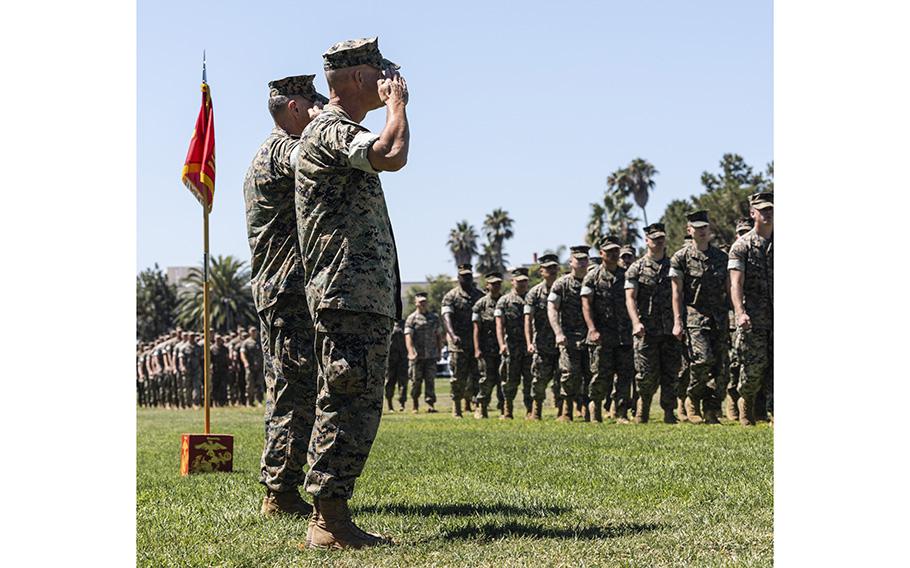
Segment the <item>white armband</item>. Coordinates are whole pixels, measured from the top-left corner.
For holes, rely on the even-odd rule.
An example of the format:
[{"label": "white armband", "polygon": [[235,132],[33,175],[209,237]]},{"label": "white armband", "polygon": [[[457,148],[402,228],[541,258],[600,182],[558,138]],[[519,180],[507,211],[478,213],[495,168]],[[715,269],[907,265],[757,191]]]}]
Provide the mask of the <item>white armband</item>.
[{"label": "white armband", "polygon": [[368,153],[374,142],[379,139],[379,135],[366,131],[356,134],[347,151],[347,155],[351,167],[369,173],[375,174],[380,173],[374,169],[368,158]]},{"label": "white armband", "polygon": [[408,335],[413,333],[413,330],[409,327],[405,327],[403,331],[403,335]]},{"label": "white armband", "polygon": [[682,274],[673,267],[672,266],[669,270],[669,277],[672,278],[681,278]]},{"label": "white armband", "polygon": [[548,295],[547,300],[548,302],[553,304],[557,307],[559,307],[560,303],[560,297],[555,293],[552,292]]}]

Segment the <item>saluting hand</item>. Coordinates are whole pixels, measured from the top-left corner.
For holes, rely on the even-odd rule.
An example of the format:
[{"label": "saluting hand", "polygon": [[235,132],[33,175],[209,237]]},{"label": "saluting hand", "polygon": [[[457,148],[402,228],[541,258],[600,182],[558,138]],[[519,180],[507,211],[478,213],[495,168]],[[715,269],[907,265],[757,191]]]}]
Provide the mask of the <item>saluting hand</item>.
[{"label": "saluting hand", "polygon": [[397,74],[389,79],[379,79],[377,82],[378,93],[381,101],[388,106],[392,106],[397,103],[407,105],[409,99],[409,95],[406,80],[401,76]]}]

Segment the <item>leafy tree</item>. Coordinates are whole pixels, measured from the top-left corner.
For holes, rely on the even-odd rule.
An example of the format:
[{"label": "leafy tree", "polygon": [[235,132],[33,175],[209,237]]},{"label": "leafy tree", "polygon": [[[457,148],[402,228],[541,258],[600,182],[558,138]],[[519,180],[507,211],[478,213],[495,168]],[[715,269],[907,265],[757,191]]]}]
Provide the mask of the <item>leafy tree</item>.
[{"label": "leafy tree", "polygon": [[[560,264],[566,262],[563,257],[568,249],[566,245],[560,244],[554,249],[544,249],[541,255],[552,254],[556,256]],[[539,266],[535,262],[534,266]]]},{"label": "leafy tree", "polygon": [[141,272],[137,277],[137,295],[136,302],[137,334],[138,338],[144,341],[148,341],[173,328],[177,303],[176,287],[168,283],[165,275],[156,262],[153,268],[149,268]]},{"label": "leafy tree", "polygon": [[504,252],[504,242],[514,236],[512,228],[514,221],[504,209],[497,208],[487,215],[483,224],[483,231],[489,243],[484,246],[484,251],[481,257],[484,264],[488,264],[488,269],[493,270],[504,271],[507,256]]},{"label": "leafy tree", "polygon": [[462,264],[472,263],[472,258],[478,254],[477,243],[478,236],[473,226],[469,224],[467,220],[463,220],[456,225],[450,232],[447,243],[450,251],[453,255],[456,267]]},{"label": "leafy tree", "polygon": [[[245,263],[229,255],[212,257],[209,278],[210,324],[215,331],[229,331],[239,325],[248,326],[258,322],[250,286],[250,272]],[[203,310],[203,268],[191,268],[188,276],[181,282],[186,286],[180,292],[177,310],[177,323],[188,329],[202,330]]]},{"label": "leafy tree", "polygon": [[719,164],[721,169],[720,173],[702,172],[701,181],[705,191],[686,200],[674,200],[668,206],[661,220],[666,226],[671,254],[681,246],[686,232],[686,224],[685,213],[694,210],[704,209],[708,212],[714,235],[714,243],[718,246],[728,246],[735,241],[735,222],[741,217],[748,215],[748,198],[750,194],[763,191],[773,191],[773,162],[768,164],[764,172],[756,172],[740,155],[730,153],[724,154]]}]

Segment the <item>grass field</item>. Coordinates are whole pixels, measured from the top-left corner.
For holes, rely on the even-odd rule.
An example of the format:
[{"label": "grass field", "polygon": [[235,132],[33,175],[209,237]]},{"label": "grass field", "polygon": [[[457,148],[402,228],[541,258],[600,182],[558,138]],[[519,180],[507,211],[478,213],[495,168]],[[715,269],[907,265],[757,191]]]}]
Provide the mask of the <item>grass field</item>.
[{"label": "grass field", "polygon": [[257,481],[263,433],[262,409],[212,409],[213,432],[235,435],[234,474],[178,475],[180,433],[201,431],[202,411],[139,409],[137,431],[137,560],[139,566],[682,566],[771,566],[773,554],[773,435],[766,423],[749,429],[727,422],[719,426],[700,425],[557,423],[549,402],[543,422],[451,419],[446,380],[437,381],[440,414],[386,414],[351,507],[361,527],[392,536],[398,544],[369,550],[335,552],[299,551],[295,545],[305,539],[306,521],[262,518],[257,514],[264,491]]}]

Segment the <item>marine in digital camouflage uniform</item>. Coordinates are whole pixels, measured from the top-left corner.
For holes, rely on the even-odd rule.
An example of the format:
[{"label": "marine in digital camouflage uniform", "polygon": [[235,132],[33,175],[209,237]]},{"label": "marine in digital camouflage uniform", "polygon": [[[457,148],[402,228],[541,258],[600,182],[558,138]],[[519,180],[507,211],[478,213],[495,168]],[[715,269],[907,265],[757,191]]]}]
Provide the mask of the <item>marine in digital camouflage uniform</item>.
[{"label": "marine in digital camouflage uniform", "polygon": [[[683,421],[688,421],[688,417],[686,411],[686,401],[690,380],[689,365],[688,361],[689,355],[687,347],[680,348],[681,353],[680,366],[676,388],[677,406],[676,410],[678,420]],[[687,233],[684,237],[684,246],[690,246],[692,243],[692,235]],[[697,413],[696,421],[701,420],[701,413],[700,400],[696,405]]]},{"label": "marine in digital camouflage uniform", "polygon": [[[378,172],[400,170],[407,163],[409,128],[405,109],[408,99],[406,82],[396,73],[398,66],[380,56],[377,37],[336,43],[323,54],[331,101],[302,133],[297,165],[295,198],[299,241],[302,257],[307,303],[314,322],[317,370],[317,399],[314,426],[309,449],[306,489],[314,498],[314,513],[308,525],[306,546],[312,548],[357,548],[386,542],[382,538],[364,532],[354,525],[347,503],[366,462],[381,419],[390,334],[395,320],[401,318],[401,288],[396,245]],[[378,136],[360,124],[368,111],[386,107],[386,124]]]},{"label": "marine in digital camouflage uniform", "polygon": [[410,314],[405,321],[404,334],[408,350],[409,376],[411,383],[412,412],[418,412],[421,391],[424,390],[429,413],[436,413],[434,406],[436,401],[435,388],[436,363],[440,356],[443,336],[442,328],[438,315],[433,312],[429,311],[427,294],[422,292],[415,295],[416,310]]},{"label": "marine in digital camouflage uniform", "polygon": [[[624,294],[619,300],[621,304],[616,310],[619,314],[621,328],[620,339],[620,345],[617,356],[618,374],[622,373],[627,377],[631,390],[627,406],[633,415],[635,414],[638,397],[637,385],[635,379],[633,337],[631,330],[631,323],[626,306]],[[624,285],[626,271],[636,259],[636,251],[631,245],[624,245],[620,251],[619,271],[621,270]],[[614,383],[614,392],[617,384]],[[618,394],[614,393],[614,399]]]},{"label": "marine in digital camouflage uniform", "polygon": [[528,268],[518,267],[511,271],[513,288],[510,292],[500,297],[496,304],[494,312],[497,341],[502,359],[502,375],[505,379],[503,384],[504,402],[504,409],[501,417],[507,419],[513,418],[514,402],[519,385],[522,389],[526,418],[531,418],[531,357],[528,351],[524,330],[524,317],[525,297],[528,291]]},{"label": "marine in digital camouflage uniform", "polygon": [[240,345],[239,351],[244,373],[244,380],[247,403],[250,405],[259,404],[262,400],[260,397],[260,383],[264,383],[263,368],[263,356],[262,345],[260,341],[257,328],[251,326],[248,330],[249,335]]},{"label": "marine in digital camouflage uniform", "polygon": [[674,336],[683,341],[686,351],[689,383],[686,393],[685,409],[689,422],[717,424],[722,402],[726,395],[726,359],[729,346],[727,280],[727,256],[710,242],[708,211],[700,210],[687,214],[687,232],[693,237],[691,243],[684,246],[670,258],[670,274],[673,297]]},{"label": "marine in digital camouflage uniform", "polygon": [[210,348],[210,357],[212,372],[212,391],[211,396],[213,403],[219,406],[225,406],[227,403],[227,391],[229,359],[223,336],[219,334],[215,336],[215,342]]},{"label": "marine in digital camouflage uniform", "polygon": [[585,245],[571,246],[570,266],[571,272],[561,277],[555,281],[547,298],[548,304],[548,319],[553,330],[560,354],[559,361],[562,408],[558,421],[573,421],[573,408],[577,407],[582,413],[586,421],[591,419],[582,389],[590,372],[590,363],[586,340],[587,329],[583,316],[581,302],[582,281],[587,271],[589,247]]},{"label": "marine in digital camouflage uniform", "polygon": [[495,311],[497,302],[501,296],[502,273],[496,272],[490,272],[484,275],[486,283],[487,293],[476,302],[472,308],[472,315],[474,342],[474,355],[478,362],[480,377],[478,385],[477,404],[475,409],[474,418],[488,418],[488,408],[493,391],[500,385],[501,379],[500,369],[501,365],[501,356],[496,334]]},{"label": "marine in digital camouflage uniform", "polygon": [[474,346],[472,320],[473,306],[484,294],[474,285],[472,264],[460,264],[457,269],[458,284],[445,294],[441,303],[441,313],[446,331],[452,376],[450,380],[450,389],[453,400],[453,415],[461,415],[461,405],[464,400],[466,410],[470,411],[471,399],[476,396],[479,377],[478,361],[474,356]]},{"label": "marine in digital camouflage uniform", "polygon": [[[614,379],[618,372],[618,349],[620,345],[620,321],[616,310],[619,305],[617,297],[624,297],[624,278],[618,271],[620,246],[618,237],[610,235],[603,238],[599,245],[601,263],[587,273],[582,283],[581,295],[583,314],[587,329],[587,339],[589,350],[591,379],[588,396],[590,400],[589,411],[596,422],[603,422],[603,401],[613,393]],[[626,384],[617,384],[616,390],[618,397],[617,404],[618,414],[623,417],[628,403],[626,392],[631,388]],[[629,378],[624,374],[621,379]]]},{"label": "marine in digital camouflage uniform", "polygon": [[540,270],[543,281],[531,288],[525,296],[524,316],[525,320],[525,335],[529,353],[532,357],[531,371],[532,375],[532,407],[531,418],[537,420],[542,419],[542,409],[546,394],[547,385],[552,384],[555,405],[560,411],[562,406],[559,381],[559,351],[555,341],[555,336],[549,322],[547,310],[547,299],[553,284],[559,276],[559,265],[558,256],[551,254],[544,254],[539,259]]},{"label": "marine in digital camouflage uniform", "polygon": [[740,424],[754,426],[757,414],[756,399],[760,391],[764,389],[766,397],[766,411],[773,415],[773,192],[762,192],[750,196],[750,215],[755,222],[755,227],[739,238],[730,249],[728,267],[730,271],[732,304],[736,315],[737,327],[736,347],[741,368],[740,372],[738,409]]},{"label": "marine in digital camouflage uniform", "polygon": [[670,262],[665,253],[665,232],[663,224],[656,223],[645,227],[647,254],[635,261],[626,272],[626,306],[633,326],[636,378],[639,396],[635,420],[638,424],[648,422],[651,402],[656,390],[660,387],[660,405],[664,412],[664,422],[671,424],[678,422],[673,412],[676,405],[676,392],[681,356],[681,344],[672,334],[673,322],[671,285],[669,275]]},{"label": "marine in digital camouflage uniform", "polygon": [[[737,406],[739,397],[738,387],[740,368],[738,357],[736,351],[736,336],[737,330],[735,313],[732,308],[732,298],[728,312],[729,322],[729,331],[731,339],[728,354],[728,396],[725,407],[725,413],[728,419],[735,421],[739,419],[738,408]],[[748,217],[743,217],[738,220],[736,226],[736,234],[738,238],[747,233],[753,228],[753,221]]]},{"label": "marine in digital camouflage uniform", "polygon": [[399,405],[399,411],[404,411],[407,398],[408,370],[408,355],[403,333],[404,321],[396,320],[391,333],[389,356],[387,367],[385,383],[385,395],[389,412],[394,410],[393,403],[396,387],[399,391],[398,401]]},{"label": "marine in digital camouflage uniform", "polygon": [[[267,492],[260,511],[264,514],[285,513],[308,515],[312,508],[300,498],[298,488],[303,482],[307,450],[314,420],[316,389],[313,348],[314,330],[307,303],[303,267],[298,242],[298,230],[294,199],[300,135],[328,98],[317,92],[313,84],[314,75],[299,75],[271,81],[269,85],[268,109],[275,126],[257,151],[244,179],[247,230],[251,252],[251,288],[259,320],[264,377],[261,382],[253,369],[255,384],[247,384],[247,398],[251,401],[265,398],[265,441],[260,462],[260,480]],[[241,349],[252,341],[248,338]]]}]

